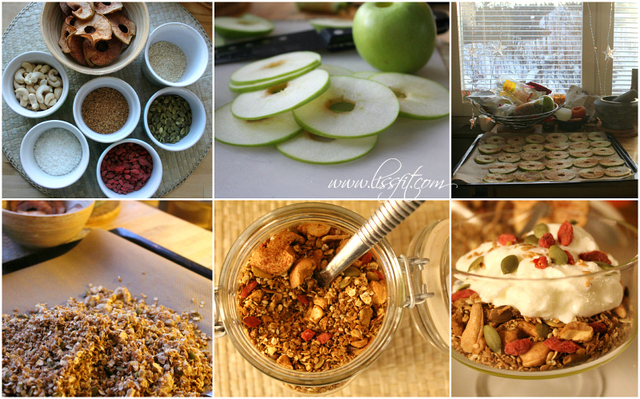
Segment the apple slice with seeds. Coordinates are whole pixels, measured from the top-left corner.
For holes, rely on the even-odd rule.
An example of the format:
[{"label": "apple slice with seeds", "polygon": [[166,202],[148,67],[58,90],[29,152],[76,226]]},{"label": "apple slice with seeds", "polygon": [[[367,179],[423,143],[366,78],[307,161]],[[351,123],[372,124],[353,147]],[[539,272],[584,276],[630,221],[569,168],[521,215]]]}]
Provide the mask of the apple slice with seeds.
[{"label": "apple slice with seeds", "polygon": [[334,164],[348,162],[359,158],[365,155],[373,149],[378,139],[377,135],[366,137],[351,139],[336,139],[323,137],[304,131],[293,138],[284,142],[277,144],[276,147],[282,154],[292,159],[306,163],[317,164]]},{"label": "apple slice with seeds", "polygon": [[314,65],[318,66],[321,62],[321,58],[320,54],[309,51],[299,51],[282,54],[250,63],[240,68],[231,75],[230,80],[234,85],[244,85],[256,83],[269,80],[289,74]]},{"label": "apple slice with seeds", "polygon": [[310,132],[322,136],[336,138],[358,138],[378,134],[391,125],[397,118],[399,111],[399,104],[394,93],[388,87],[375,81],[347,76],[335,76],[330,78],[331,86],[325,93],[302,107],[295,109],[293,113],[297,123]]},{"label": "apple slice with seeds", "polygon": [[379,82],[389,87],[397,96],[400,106],[400,116],[413,119],[435,119],[449,115],[449,91],[441,85],[428,79],[412,75],[393,72],[386,72],[373,75],[369,79]]},{"label": "apple slice with seeds", "polygon": [[322,64],[317,68],[324,70],[328,72],[330,76],[345,76],[352,75],[354,72],[346,68],[334,65]]},{"label": "apple slice with seeds", "polygon": [[242,84],[238,85],[231,82],[229,83],[229,87],[230,91],[237,93],[242,93],[266,89],[281,83],[291,80],[295,78],[303,75],[319,67],[315,64],[310,66],[283,76],[272,79],[269,80],[251,84]]},{"label": "apple slice with seeds", "polygon": [[240,17],[216,17],[214,20],[215,32],[226,38],[233,39],[262,36],[271,32],[275,26],[272,22],[263,18],[248,13],[243,15]]},{"label": "apple slice with seeds", "polygon": [[241,94],[232,102],[231,109],[232,114],[237,118],[251,120],[260,119],[273,116],[287,112],[304,105],[322,95],[330,86],[329,74],[325,71],[321,70],[314,70],[310,72],[292,80],[276,85],[264,90],[250,92]]},{"label": "apple slice with seeds", "polygon": [[261,146],[274,145],[292,138],[303,130],[295,121],[292,114],[289,112],[272,117],[253,121],[249,121],[235,118],[231,112],[231,102],[221,107],[215,111],[215,139],[220,142],[231,145],[249,147],[256,147]]}]

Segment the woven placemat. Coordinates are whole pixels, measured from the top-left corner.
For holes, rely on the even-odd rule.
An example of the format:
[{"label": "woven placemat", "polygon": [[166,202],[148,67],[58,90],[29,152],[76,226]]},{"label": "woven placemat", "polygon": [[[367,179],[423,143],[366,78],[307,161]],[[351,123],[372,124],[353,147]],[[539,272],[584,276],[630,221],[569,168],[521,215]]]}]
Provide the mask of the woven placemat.
[{"label": "woven placemat", "polygon": [[[210,39],[202,27],[185,8],[176,3],[161,3],[151,2],[147,4],[150,17],[150,33],[159,26],[168,22],[180,22],[195,28],[206,41],[209,53],[209,65],[203,76],[198,82],[186,87],[200,98],[203,103],[207,117],[204,135],[196,145],[187,150],[179,152],[166,151],[153,145],[144,130],[142,114],[139,124],[129,137],[143,140],[154,146],[162,160],[163,168],[163,181],[153,197],[162,197],[176,188],[186,180],[202,161],[212,146],[212,47]],[[33,126],[45,120],[63,120],[75,125],[72,109],[74,96],[83,84],[97,77],[81,74],[66,68],[69,79],[69,95],[61,108],[48,118],[32,119],[23,117],[12,111],[4,100],[2,106],[2,146],[4,154],[15,169],[38,190],[51,197],[77,198],[95,198],[104,196],[98,185],[96,174],[97,160],[109,144],[95,142],[89,138],[90,160],[86,172],[77,182],[68,187],[55,190],[42,187],[30,180],[22,168],[19,157],[20,145],[24,136]],[[4,33],[2,39],[2,59],[3,71],[12,59],[27,51],[41,51],[48,52],[39,32],[39,18],[41,9],[44,3],[30,3],[14,19]],[[110,76],[122,79],[131,85],[137,93],[143,110],[150,97],[162,87],[152,85],[144,76],[141,70],[145,55],[141,53],[131,64]],[[5,192],[4,197],[11,197],[11,192]]]},{"label": "woven placemat", "polygon": [[[411,396],[415,397],[428,396],[449,397],[449,357],[433,347],[423,339],[412,325],[409,315],[405,312],[401,324],[389,346],[372,366],[357,376],[349,385],[331,396],[358,397]],[[263,374],[248,363],[237,351],[228,337],[214,339],[214,396],[219,397],[252,397],[295,396],[294,392],[285,388],[282,384]],[[236,238],[256,219],[272,210],[294,202],[290,201],[215,201],[215,276],[217,281],[224,258]],[[406,254],[411,239],[429,223],[449,217],[448,201],[428,201],[386,237],[398,255]],[[378,201],[327,201],[352,210],[368,218],[379,205]]]}]

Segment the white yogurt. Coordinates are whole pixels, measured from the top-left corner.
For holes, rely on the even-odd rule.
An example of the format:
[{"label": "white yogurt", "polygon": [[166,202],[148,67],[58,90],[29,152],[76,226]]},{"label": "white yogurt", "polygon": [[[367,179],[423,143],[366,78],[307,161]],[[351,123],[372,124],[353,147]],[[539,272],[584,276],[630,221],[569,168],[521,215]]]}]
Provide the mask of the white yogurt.
[{"label": "white yogurt", "polygon": [[[461,257],[455,265],[458,270],[467,271],[472,262],[479,256],[484,256],[484,268],[474,270],[473,273],[491,278],[457,276],[471,285],[469,288],[478,293],[483,302],[491,303],[496,306],[509,305],[515,307],[525,316],[549,319],[557,318],[566,324],[579,316],[589,317],[607,310],[613,309],[621,303],[623,296],[623,289],[618,271],[596,276],[585,276],[585,274],[603,270],[595,262],[579,260],[579,254],[599,249],[592,236],[579,226],[573,226],[574,237],[569,246],[561,246],[557,240],[557,234],[560,224],[548,224],[549,230],[559,246],[573,256],[575,264],[556,265],[550,261],[547,248],[520,243],[501,247],[497,242],[487,242]],[[502,274],[501,261],[508,255],[516,255],[520,263],[516,271],[507,275]],[[545,256],[549,261],[549,266],[544,269],[536,269],[532,259]],[[617,265],[617,261],[608,255],[613,265]],[[536,255],[530,258],[530,252]]]}]

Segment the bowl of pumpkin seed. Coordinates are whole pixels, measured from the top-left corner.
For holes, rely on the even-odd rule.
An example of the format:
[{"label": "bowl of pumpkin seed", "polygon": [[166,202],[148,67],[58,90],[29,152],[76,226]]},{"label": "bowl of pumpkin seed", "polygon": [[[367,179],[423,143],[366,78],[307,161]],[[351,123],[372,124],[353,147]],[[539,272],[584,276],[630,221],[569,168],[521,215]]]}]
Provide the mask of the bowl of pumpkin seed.
[{"label": "bowl of pumpkin seed", "polygon": [[147,102],[144,112],[144,128],[151,141],[157,146],[168,151],[182,151],[190,148],[198,142],[202,136],[206,125],[206,115],[204,107],[200,99],[192,91],[182,88],[167,87],[156,92]]}]

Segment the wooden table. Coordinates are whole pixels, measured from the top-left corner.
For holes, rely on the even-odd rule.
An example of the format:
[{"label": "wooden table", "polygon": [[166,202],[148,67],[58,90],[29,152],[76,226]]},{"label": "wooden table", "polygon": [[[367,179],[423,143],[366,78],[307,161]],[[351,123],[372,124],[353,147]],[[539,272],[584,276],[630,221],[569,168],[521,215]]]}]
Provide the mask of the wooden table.
[{"label": "wooden table", "polygon": [[[165,198],[212,198],[213,152],[211,149],[201,163],[185,182],[169,193]],[[3,190],[11,194],[12,198],[42,198],[47,196],[39,191],[29,183],[16,171],[3,153],[2,158],[2,168]],[[203,27],[211,40],[212,36],[212,11],[210,3],[190,2],[192,3],[181,3],[196,19]],[[28,3],[2,3],[2,12],[3,32],[15,17]]]},{"label": "wooden table", "polygon": [[[197,263],[209,268],[213,267],[213,237],[212,232],[178,218],[139,201],[120,201],[120,212],[114,218],[85,226],[84,230],[77,236],[78,239],[84,237],[93,227],[108,230],[118,227],[124,228],[134,233]],[[9,260],[24,256],[32,252],[12,242],[8,237],[3,235],[3,261]]]}]

